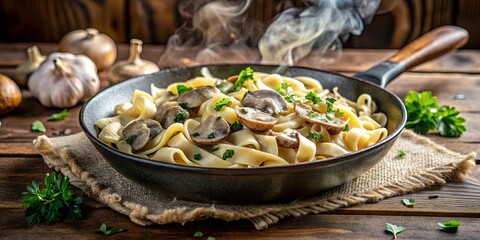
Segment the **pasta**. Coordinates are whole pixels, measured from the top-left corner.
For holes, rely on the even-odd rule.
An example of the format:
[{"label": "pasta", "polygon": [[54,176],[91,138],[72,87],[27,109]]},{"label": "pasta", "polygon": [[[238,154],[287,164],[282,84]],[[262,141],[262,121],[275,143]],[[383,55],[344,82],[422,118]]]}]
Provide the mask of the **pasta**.
[{"label": "pasta", "polygon": [[138,90],[134,92],[131,101],[120,103],[114,109],[114,116],[98,120],[95,125],[99,131],[98,138],[103,142],[123,152],[151,160],[177,164],[204,167],[241,168],[284,165],[318,161],[366,148],[384,139],[389,134],[385,126],[388,120],[385,114],[377,111],[377,105],[369,94],[363,94],[353,101],[346,99],[338,93],[338,87],[331,90],[324,89],[320,82],[310,77],[301,76],[293,77],[257,72],[248,67],[238,75],[225,79],[218,79],[211,76],[207,69],[202,69],[203,77],[197,77],[181,83],[174,83],[164,88],[159,88],[151,84],[151,94]]}]

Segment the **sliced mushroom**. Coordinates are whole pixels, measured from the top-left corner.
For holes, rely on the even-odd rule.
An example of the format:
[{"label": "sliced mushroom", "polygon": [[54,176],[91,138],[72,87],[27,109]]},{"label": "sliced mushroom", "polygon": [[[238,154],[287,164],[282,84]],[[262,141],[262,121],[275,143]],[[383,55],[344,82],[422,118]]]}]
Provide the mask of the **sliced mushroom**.
[{"label": "sliced mushroom", "polygon": [[276,124],[277,120],[276,118],[268,114],[256,109],[248,107],[235,107],[235,111],[239,120],[243,125],[252,130],[257,131],[265,131],[271,129]]},{"label": "sliced mushroom", "polygon": [[204,87],[197,88],[182,94],[178,97],[178,101],[180,105],[185,104],[187,104],[188,108],[194,108],[198,107],[204,102],[211,98],[220,93],[220,92],[216,87],[210,86],[202,86]]},{"label": "sliced mushroom", "polygon": [[273,90],[263,89],[265,90],[260,90],[252,92],[247,92],[244,96],[241,102],[244,106],[254,108],[262,111],[272,115],[287,111],[287,104],[283,97],[280,94]]},{"label": "sliced mushroom", "polygon": [[286,148],[298,148],[299,146],[298,132],[294,130],[287,131],[289,132],[276,133],[275,138],[278,146]]},{"label": "sliced mushroom", "polygon": [[213,145],[217,144],[227,138],[230,131],[230,127],[227,121],[221,117],[217,115],[211,115],[205,119],[202,123],[193,130],[191,137],[194,142],[198,144],[205,145]]},{"label": "sliced mushroom", "polygon": [[188,111],[179,106],[172,106],[166,110],[159,119],[158,119],[163,128],[167,128],[174,123],[179,122],[179,123],[183,123],[186,119],[188,119],[190,116]]},{"label": "sliced mushroom", "polygon": [[167,110],[173,107],[178,106],[178,102],[174,101],[170,101],[166,102],[162,103],[164,104],[159,104],[157,111],[154,116],[154,119],[161,123],[163,116]]},{"label": "sliced mushroom", "polygon": [[139,150],[143,148],[147,143],[151,139],[158,135],[163,129],[159,122],[151,119],[138,119],[131,122],[126,126],[122,132],[123,137],[128,144],[135,150]]},{"label": "sliced mushroom", "polygon": [[338,134],[345,128],[346,122],[336,117],[332,113],[332,117],[327,116],[327,114],[318,112],[312,109],[309,105],[303,104],[295,104],[295,111],[297,116],[309,122],[316,123],[321,125],[325,127],[328,132],[332,135]]}]

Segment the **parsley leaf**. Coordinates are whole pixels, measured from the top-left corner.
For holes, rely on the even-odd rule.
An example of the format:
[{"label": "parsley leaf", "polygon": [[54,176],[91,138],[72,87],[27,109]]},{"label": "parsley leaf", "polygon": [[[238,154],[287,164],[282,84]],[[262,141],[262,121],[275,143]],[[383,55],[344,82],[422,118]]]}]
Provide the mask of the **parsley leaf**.
[{"label": "parsley leaf", "polygon": [[217,102],[214,104],[214,108],[216,111],[220,111],[224,106],[227,106],[231,104],[233,102],[228,98],[223,98],[221,101]]},{"label": "parsley leaf", "polygon": [[184,109],[186,110],[190,109],[188,107],[188,103],[179,103],[179,106]]},{"label": "parsley leaf", "polygon": [[200,136],[200,133],[196,132],[195,132],[191,134],[193,135],[191,136],[195,137]]},{"label": "parsley leaf", "polygon": [[312,91],[310,91],[305,97],[306,100],[310,100],[313,104],[316,104],[321,101],[320,95],[319,97],[318,94]]},{"label": "parsley leaf", "polygon": [[218,146],[213,146],[211,149],[212,152],[219,150],[221,148]]},{"label": "parsley leaf", "polygon": [[401,150],[402,149],[397,149],[397,157],[402,158],[406,156],[406,155],[405,151]]},{"label": "parsley leaf", "polygon": [[238,121],[233,122],[230,126],[230,127],[233,132],[238,131],[243,129],[243,125],[239,122],[241,121],[236,120]]},{"label": "parsley leaf", "polygon": [[31,131],[38,132],[46,133],[46,129],[42,122],[38,120],[35,120],[32,124],[32,126]]},{"label": "parsley leaf", "polygon": [[66,119],[69,115],[69,113],[67,109],[64,109],[63,111],[59,113],[55,113],[50,116],[48,120],[49,121],[55,121],[62,120]]},{"label": "parsley leaf", "polygon": [[175,116],[174,121],[180,123],[184,122],[189,116],[188,112],[184,111],[180,111],[182,112],[178,112]]},{"label": "parsley leaf", "polygon": [[208,236],[207,240],[216,240],[216,238],[211,236]]},{"label": "parsley leaf", "polygon": [[425,135],[430,131],[435,129],[438,120],[437,113],[439,106],[437,102],[437,98],[433,96],[430,91],[424,91],[420,93],[412,91],[409,91],[405,98],[405,106],[407,110],[407,119],[406,128],[412,128],[416,132]]},{"label": "parsley leaf", "polygon": [[348,132],[350,130],[349,123],[348,125],[347,123],[342,131]]},{"label": "parsley leaf", "polygon": [[402,226],[398,226],[393,224],[387,223],[386,223],[385,227],[386,227],[385,231],[392,233],[394,235],[394,239],[398,238],[395,236],[399,233],[400,233],[407,229],[406,228]]},{"label": "parsley leaf", "polygon": [[207,137],[208,139],[212,139],[216,137],[216,132],[211,132]]},{"label": "parsley leaf", "polygon": [[184,85],[178,85],[176,86],[177,90],[179,96],[180,95],[186,92],[193,90],[193,88],[192,87],[188,87]]},{"label": "parsley leaf", "polygon": [[200,231],[198,231],[194,233],[193,237],[196,238],[202,238],[203,237],[203,233]]},{"label": "parsley leaf", "polygon": [[83,200],[82,196],[77,196],[77,192],[70,184],[68,177],[53,172],[46,175],[44,180],[45,188],[40,189],[38,184],[34,181],[32,181],[32,185],[26,187],[27,192],[23,192],[23,198],[22,207],[25,211],[26,222],[30,224],[43,222],[48,223],[53,223],[58,222],[64,219],[80,219],[82,216],[80,206]]},{"label": "parsley leaf", "polygon": [[102,223],[100,228],[96,229],[95,232],[103,234],[108,236],[117,233],[125,231],[123,230],[125,229],[119,228],[112,228],[109,230],[107,230],[107,227],[105,223]]},{"label": "parsley leaf", "polygon": [[202,159],[202,155],[199,153],[195,154],[194,153],[193,158],[196,160],[201,160]]},{"label": "parsley leaf", "polygon": [[229,158],[233,157],[234,153],[234,150],[230,149],[227,149],[223,154],[222,159],[225,160]]},{"label": "parsley leaf", "polygon": [[318,141],[322,139],[323,139],[324,136],[319,132],[309,132],[307,136],[307,138],[312,139],[316,141]]},{"label": "parsley leaf", "polygon": [[314,117],[314,118],[319,116],[319,113],[314,111],[309,111],[308,114],[310,117]]},{"label": "parsley leaf", "polygon": [[135,141],[138,136],[136,135],[132,135],[125,140],[128,145],[132,145],[134,141]]},{"label": "parsley leaf", "polygon": [[441,136],[450,137],[460,137],[462,133],[466,130],[464,126],[465,118],[458,117],[459,113],[454,107],[446,106],[442,106],[438,112],[438,116],[437,127],[439,131]]},{"label": "parsley leaf", "polygon": [[333,108],[333,103],[337,101],[335,98],[332,98],[328,97],[330,98],[326,98],[327,109],[327,113],[333,113],[336,111]]},{"label": "parsley leaf", "polygon": [[280,88],[278,86],[274,88],[281,96],[283,96],[286,101],[290,103],[300,103],[303,101],[300,99],[295,95],[294,95],[292,91],[289,87],[288,83],[282,83]]},{"label": "parsley leaf", "polygon": [[251,67],[247,67],[239,73],[239,77],[238,78],[234,84],[234,88],[236,91],[240,90],[243,85],[247,80],[252,80],[253,82],[254,78],[253,76],[254,72],[253,69]]},{"label": "parsley leaf", "polygon": [[415,199],[413,198],[409,198],[411,199],[404,198],[402,201],[405,206],[409,207],[413,207],[416,203]]},{"label": "parsley leaf", "polygon": [[442,229],[443,230],[447,232],[456,232],[461,224],[461,222],[457,220],[453,220],[446,222],[442,223],[438,222],[437,225],[441,227]]}]

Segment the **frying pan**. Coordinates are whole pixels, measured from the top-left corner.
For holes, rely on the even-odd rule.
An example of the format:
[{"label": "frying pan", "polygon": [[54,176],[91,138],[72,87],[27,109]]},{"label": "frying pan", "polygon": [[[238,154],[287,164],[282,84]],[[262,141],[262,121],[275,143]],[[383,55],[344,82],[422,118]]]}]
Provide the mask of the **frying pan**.
[{"label": "frying pan", "polygon": [[468,39],[468,33],[459,27],[445,26],[428,33],[398,52],[387,60],[368,70],[353,77],[347,77],[336,73],[301,67],[287,67],[268,65],[213,65],[207,66],[214,77],[225,78],[236,74],[248,66],[259,72],[274,72],[289,76],[308,76],[318,79],[325,88],[331,89],[338,86],[340,94],[354,101],[361,93],[369,93],[379,105],[379,111],[384,112],[388,118],[387,128],[390,134],[384,140],[362,150],[320,161],[284,166],[264,167],[240,169],[225,169],[185,166],[148,160],[123,153],[105,144],[98,139],[94,123],[99,119],[114,115],[113,111],[116,104],[129,101],[135,89],[149,92],[151,82],[158,87],[165,87],[172,83],[184,81],[200,75],[201,66],[195,67],[182,67],[162,70],[156,73],[131,79],[104,89],[85,103],[80,113],[80,124],[83,131],[96,148],[111,166],[124,176],[148,188],[168,196],[194,201],[211,203],[242,204],[273,202],[285,202],[312,195],[342,184],[363,174],[380,161],[388,152],[404,127],[406,120],[406,110],[401,100],[396,96],[384,88],[389,82],[401,73],[415,66],[462,46]]}]

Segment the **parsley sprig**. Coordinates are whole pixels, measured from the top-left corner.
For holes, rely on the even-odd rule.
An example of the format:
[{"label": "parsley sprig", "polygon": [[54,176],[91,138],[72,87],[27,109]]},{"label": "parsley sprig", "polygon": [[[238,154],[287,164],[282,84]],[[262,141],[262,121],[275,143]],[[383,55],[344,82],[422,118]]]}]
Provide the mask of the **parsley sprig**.
[{"label": "parsley sprig", "polygon": [[32,124],[32,126],[31,131],[34,132],[40,132],[45,133],[46,131],[46,129],[44,125],[41,121],[37,120],[35,120]]},{"label": "parsley sprig", "polygon": [[107,227],[105,223],[102,223],[100,228],[96,229],[95,232],[103,234],[108,236],[117,233],[125,231],[123,230],[125,229],[119,228],[112,228],[109,230],[107,230]]},{"label": "parsley sprig", "polygon": [[233,102],[228,98],[223,98],[221,101],[217,102],[214,104],[214,109],[217,111],[219,111],[224,107],[229,105]]},{"label": "parsley sprig", "polygon": [[281,86],[278,86],[274,88],[281,96],[283,96],[286,101],[290,103],[300,103],[303,101],[295,95],[292,90],[289,86],[288,83],[282,83]]},{"label": "parsley sprig", "polygon": [[394,235],[394,239],[398,238],[397,237],[397,234],[402,232],[407,229],[406,228],[402,226],[398,226],[393,224],[387,223],[386,222],[385,228],[387,229],[384,229],[388,232],[392,233]]},{"label": "parsley sprig", "polygon": [[82,216],[80,206],[83,200],[70,184],[68,177],[53,172],[46,175],[44,182],[45,184],[45,188],[41,189],[35,181],[32,181],[32,185],[25,187],[27,191],[23,193],[24,196],[22,206],[25,210],[26,221],[31,224],[44,222],[47,223],[53,223],[58,222],[64,219],[80,219]]},{"label": "parsley sprig", "polygon": [[429,91],[424,91],[420,93],[413,91],[409,91],[405,98],[405,105],[407,112],[407,119],[406,128],[411,128],[416,132],[425,135],[430,131],[438,129],[441,136],[448,137],[460,137],[466,129],[464,125],[465,119],[458,117],[459,113],[454,107],[443,105],[445,106],[440,106],[437,101],[437,98]]},{"label": "parsley sprig", "polygon": [[193,89],[194,88],[183,85],[179,84],[181,85],[178,85],[176,86],[178,95],[180,95],[186,92],[193,90]]},{"label": "parsley sprig", "polygon": [[313,104],[318,104],[316,103],[321,102],[321,97],[316,93],[312,91],[310,91],[305,97],[306,100],[310,100]]},{"label": "parsley sprig", "polygon": [[438,222],[437,225],[441,227],[443,231],[450,232],[456,232],[461,224],[461,222],[457,220],[453,220],[446,222],[442,223]]},{"label": "parsley sprig", "polygon": [[240,72],[238,78],[234,84],[234,88],[236,92],[237,91],[240,90],[244,83],[249,80],[254,80],[254,75],[253,77],[254,71],[251,67],[248,67],[246,68]]}]

